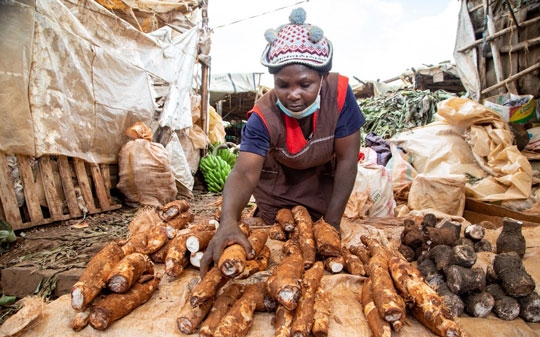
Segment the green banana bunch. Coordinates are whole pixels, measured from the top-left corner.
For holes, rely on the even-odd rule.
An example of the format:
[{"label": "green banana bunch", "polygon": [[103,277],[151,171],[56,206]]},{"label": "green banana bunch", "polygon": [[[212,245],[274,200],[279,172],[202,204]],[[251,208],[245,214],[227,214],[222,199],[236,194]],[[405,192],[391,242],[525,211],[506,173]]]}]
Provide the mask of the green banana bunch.
[{"label": "green banana bunch", "polygon": [[209,191],[214,192],[221,192],[223,189],[226,180],[231,170],[231,166],[223,159],[219,156],[211,154],[208,154],[200,160],[199,166],[202,172]]},{"label": "green banana bunch", "polygon": [[233,167],[235,163],[237,158],[237,154],[232,153],[229,149],[225,148],[220,148],[216,151],[216,155],[220,157],[228,163],[231,168]]}]

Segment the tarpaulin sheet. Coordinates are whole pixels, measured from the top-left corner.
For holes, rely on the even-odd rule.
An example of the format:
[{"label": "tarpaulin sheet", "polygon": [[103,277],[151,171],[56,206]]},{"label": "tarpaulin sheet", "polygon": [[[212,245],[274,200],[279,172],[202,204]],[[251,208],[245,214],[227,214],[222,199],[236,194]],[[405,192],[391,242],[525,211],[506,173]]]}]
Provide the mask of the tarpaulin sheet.
[{"label": "tarpaulin sheet", "polygon": [[0,151],[10,154],[20,154],[34,156],[57,154],[80,158],[93,163],[114,163],[119,150],[125,140],[124,131],[139,120],[150,125],[156,109],[152,85],[155,77],[171,87],[158,123],[163,126],[169,126],[175,130],[192,127],[190,97],[197,51],[198,32],[196,26],[180,35],[167,26],[148,34],[141,32],[94,1],[60,0],[36,0],[35,3],[18,1],[0,1],[0,46],[3,51],[0,58]]}]

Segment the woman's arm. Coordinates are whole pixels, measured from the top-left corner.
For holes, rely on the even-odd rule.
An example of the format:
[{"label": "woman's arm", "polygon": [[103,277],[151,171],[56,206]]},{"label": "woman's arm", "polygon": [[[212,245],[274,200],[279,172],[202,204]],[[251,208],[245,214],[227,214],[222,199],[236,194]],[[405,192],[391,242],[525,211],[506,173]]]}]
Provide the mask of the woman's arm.
[{"label": "woman's arm", "polygon": [[260,174],[265,158],[257,154],[241,151],[239,154],[235,164],[228,177],[222,195],[222,203],[220,225],[216,233],[210,242],[201,260],[200,272],[201,276],[205,275],[212,261],[217,264],[221,255],[226,247],[232,244],[236,243],[240,244],[244,247],[249,258],[252,258],[251,254],[252,248],[249,242],[238,226],[239,221],[243,210],[246,206],[258,182]]},{"label": "woman's arm", "polygon": [[350,135],[342,138],[335,139],[336,167],[332,197],[324,219],[338,229],[355,181],[358,169],[357,164],[360,147],[360,131],[358,130]]}]

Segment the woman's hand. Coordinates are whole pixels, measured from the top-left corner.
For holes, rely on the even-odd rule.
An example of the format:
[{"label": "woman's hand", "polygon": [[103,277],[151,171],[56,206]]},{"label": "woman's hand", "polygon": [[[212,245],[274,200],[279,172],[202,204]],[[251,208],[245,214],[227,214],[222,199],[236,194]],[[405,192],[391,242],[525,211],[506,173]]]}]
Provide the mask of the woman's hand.
[{"label": "woman's hand", "polygon": [[213,262],[216,266],[222,254],[226,247],[235,244],[240,244],[245,249],[247,258],[252,259],[256,256],[253,249],[245,234],[240,229],[237,223],[232,222],[228,224],[222,223],[208,245],[200,262],[200,274],[202,279],[208,270],[210,265]]}]

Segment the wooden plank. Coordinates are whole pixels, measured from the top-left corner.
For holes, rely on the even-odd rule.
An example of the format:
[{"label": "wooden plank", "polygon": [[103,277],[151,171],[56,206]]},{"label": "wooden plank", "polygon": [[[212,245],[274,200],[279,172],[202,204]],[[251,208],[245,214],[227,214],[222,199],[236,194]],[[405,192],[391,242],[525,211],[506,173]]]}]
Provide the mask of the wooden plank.
[{"label": "wooden plank", "polygon": [[6,157],[4,153],[0,153],[0,198],[2,202],[3,207],[6,218],[5,220],[11,225],[13,229],[18,229],[22,224],[22,219],[17,202],[15,193]]},{"label": "wooden plank", "polygon": [[90,164],[90,169],[94,183],[94,185],[98,200],[101,210],[108,210],[110,207],[110,203],[106,191],[102,175],[101,174],[99,166],[96,164]]},{"label": "wooden plank", "polygon": [[78,158],[74,158],[73,162],[79,185],[79,187],[89,213],[92,214],[100,212],[95,205],[91,188],[86,169],[84,161]]},{"label": "wooden plank", "polygon": [[521,212],[511,210],[504,207],[492,204],[487,203],[477,200],[469,198],[466,198],[465,210],[494,217],[507,217],[524,222],[540,224],[540,217]]},{"label": "wooden plank", "polygon": [[51,217],[54,221],[63,220],[62,203],[60,197],[57,192],[50,156],[43,156],[38,159],[47,204]]},{"label": "wooden plank", "polygon": [[57,157],[58,167],[64,193],[69,211],[72,217],[82,217],[82,212],[78,205],[76,192],[75,191],[71,171],[67,157],[61,155]]},{"label": "wooden plank", "polygon": [[111,199],[110,191],[112,187],[111,182],[110,169],[108,164],[100,164],[101,175],[102,175],[106,191],[108,197],[110,201]]},{"label": "wooden plank", "polygon": [[539,62],[507,78],[503,81],[489,87],[481,91],[482,94],[485,94],[493,90],[501,87],[506,85],[508,83],[516,80],[525,75],[534,71],[538,69],[540,69],[540,57],[538,61]]},{"label": "wooden plank", "polygon": [[17,157],[19,172],[23,182],[25,199],[26,207],[28,211],[31,222],[36,225],[42,223],[43,219],[43,215],[40,204],[38,195],[36,192],[38,187],[36,183],[33,171],[29,161],[31,160],[29,156],[18,155]]}]

